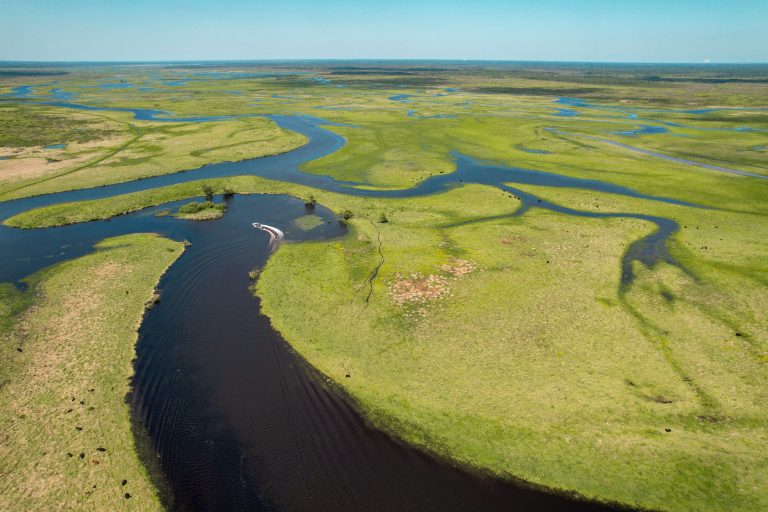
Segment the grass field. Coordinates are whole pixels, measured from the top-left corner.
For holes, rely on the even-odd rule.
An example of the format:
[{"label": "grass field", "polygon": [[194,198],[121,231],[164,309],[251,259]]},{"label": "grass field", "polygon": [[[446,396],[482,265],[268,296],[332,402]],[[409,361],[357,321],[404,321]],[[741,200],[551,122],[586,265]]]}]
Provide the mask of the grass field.
[{"label": "grass field", "polygon": [[[165,123],[132,121],[129,114],[108,112],[96,114],[69,114],[70,123],[92,123],[94,127],[106,126],[112,128],[93,128],[88,132],[91,139],[80,144],[77,139],[68,143],[66,148],[47,149],[41,144],[23,147],[3,148],[0,139],[0,155],[4,154],[10,158],[0,161],[0,199],[5,200],[21,197],[128,181],[195,168],[210,163],[224,161],[235,161],[284,152],[299,146],[305,142],[302,136],[281,130],[271,120],[264,118],[247,118],[202,124],[186,123]],[[6,109],[0,113],[8,116],[9,125],[15,122],[16,117],[25,116],[29,108],[23,111]],[[50,116],[50,111],[46,109],[37,114],[42,125]],[[68,140],[66,131],[57,139],[50,136],[44,140]],[[8,128],[6,133],[17,134],[17,128]],[[13,136],[22,137],[23,132]]]},{"label": "grass field", "polygon": [[125,401],[135,355],[134,345],[145,302],[151,298],[154,286],[164,271],[182,252],[181,244],[151,235],[132,235],[102,241],[95,253],[48,268],[28,278],[28,290],[21,293],[10,285],[3,285],[0,331],[3,356],[0,365],[0,424],[3,434],[0,443],[0,507],[4,510],[158,510],[162,508],[155,490],[136,453],[129,408]]},{"label": "grass field", "polygon": [[[57,205],[25,212],[5,221],[10,227],[35,228],[102,219],[174,200],[202,196],[204,183],[216,192],[292,194],[351,214],[349,235],[342,240],[281,245],[259,277],[256,290],[275,327],[301,355],[345,390],[372,423],[424,449],[484,472],[653,510],[752,511],[768,508],[768,433],[768,225],[768,180],[735,176],[638,154],[588,137],[599,137],[679,157],[765,175],[768,90],[759,73],[745,69],[721,71],[742,81],[729,81],[684,67],[642,71],[607,68],[599,74],[511,66],[503,69],[452,69],[423,72],[406,69],[342,70],[320,66],[312,72],[331,83],[314,82],[303,76],[189,81],[169,88],[138,69],[134,87],[117,92],[83,87],[101,79],[80,74],[67,82],[84,103],[169,110],[185,115],[307,113],[350,126],[330,126],[349,142],[338,152],[305,165],[305,171],[359,182],[369,188],[407,188],[429,176],[454,170],[453,150],[490,162],[602,181],[703,206],[693,208],[582,190],[513,184],[548,201],[581,211],[641,213],[674,219],[680,226],[668,246],[679,265],[635,266],[635,283],[621,288],[621,259],[630,243],[652,232],[655,225],[638,219],[574,217],[534,208],[518,217],[519,200],[491,187],[469,184],[439,195],[407,199],[376,199],[346,196],[254,177],[211,179],[95,201]],[[89,125],[128,146],[92,166],[43,181],[6,181],[4,198],[99,184],[289,149],[303,142],[260,117],[196,124],[139,122],[114,111]],[[8,292],[5,326],[13,329],[32,297]],[[310,229],[317,221],[310,216],[296,220],[297,228]],[[589,102],[556,103],[558,96],[576,96]],[[40,140],[19,152],[42,153]],[[120,255],[149,254],[130,245]],[[667,131],[631,133],[647,125]],[[697,111],[718,105],[745,109]],[[108,251],[60,266],[81,264]],[[41,117],[56,110],[38,106]],[[168,78],[185,78],[177,69]]]}]

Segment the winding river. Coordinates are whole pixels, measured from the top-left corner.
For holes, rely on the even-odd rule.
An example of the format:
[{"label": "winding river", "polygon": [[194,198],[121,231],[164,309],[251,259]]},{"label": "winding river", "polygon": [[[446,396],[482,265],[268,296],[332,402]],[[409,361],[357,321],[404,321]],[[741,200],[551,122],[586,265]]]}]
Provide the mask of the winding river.
[{"label": "winding river", "polygon": [[[306,232],[293,228],[293,220],[307,213],[303,201],[287,196],[251,195],[228,198],[229,208],[222,219],[209,222],[184,221],[155,213],[187,202],[179,201],[103,221],[37,230],[19,230],[0,225],[0,281],[23,284],[24,277],[46,266],[88,253],[98,241],[110,236],[152,231],[176,240],[188,240],[192,244],[161,279],[162,300],[147,314],[140,329],[131,402],[138,437],[148,436],[151,452],[157,454],[167,506],[174,510],[362,510],[370,511],[561,510],[608,510],[605,506],[489,478],[483,478],[435,460],[371,428],[285,342],[260,312],[259,301],[249,290],[248,271],[263,266],[271,252],[269,233],[252,227],[254,221],[278,228],[291,241],[327,239],[345,235],[345,229],[328,210],[318,205],[313,211],[327,222]],[[0,220],[33,208],[64,202],[101,198],[201,179],[250,174],[346,194],[373,197],[410,197],[438,193],[470,182],[494,186],[523,201],[515,216],[537,207],[567,215],[635,218],[656,224],[655,231],[630,245],[622,263],[622,287],[632,284],[632,261],[652,265],[663,260],[676,265],[665,244],[678,227],[673,220],[644,214],[583,212],[556,205],[514,187],[528,184],[591,190],[692,207],[698,206],[667,198],[646,195],[617,185],[532,170],[486,164],[455,153],[456,172],[431,177],[408,190],[364,190],[351,183],[300,171],[301,164],[339,150],[345,139],[322,127],[327,122],[307,116],[272,116],[280,127],[306,135],[309,143],[288,153],[246,161],[213,164],[194,170],[108,186],[44,195],[0,203]],[[157,119],[157,112],[125,108],[139,119]],[[218,118],[183,118],[202,121]],[[146,462],[155,466],[154,454]]]}]

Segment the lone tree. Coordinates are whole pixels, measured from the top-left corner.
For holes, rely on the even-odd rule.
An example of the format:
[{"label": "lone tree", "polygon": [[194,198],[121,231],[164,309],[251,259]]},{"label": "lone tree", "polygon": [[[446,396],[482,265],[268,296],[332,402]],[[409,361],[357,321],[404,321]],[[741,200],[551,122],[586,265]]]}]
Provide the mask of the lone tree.
[{"label": "lone tree", "polygon": [[379,223],[387,223],[389,222],[387,217],[386,216],[386,215],[383,211],[380,215],[379,219]]},{"label": "lone tree", "polygon": [[352,218],[354,215],[352,211],[348,209],[344,209],[341,214],[343,219],[346,221]]},{"label": "lone tree", "polygon": [[311,209],[315,207],[317,203],[315,196],[311,194],[304,202],[306,207]]},{"label": "lone tree", "polygon": [[211,201],[213,198],[214,190],[212,186],[208,184],[203,184],[201,188],[204,196],[207,201]]}]

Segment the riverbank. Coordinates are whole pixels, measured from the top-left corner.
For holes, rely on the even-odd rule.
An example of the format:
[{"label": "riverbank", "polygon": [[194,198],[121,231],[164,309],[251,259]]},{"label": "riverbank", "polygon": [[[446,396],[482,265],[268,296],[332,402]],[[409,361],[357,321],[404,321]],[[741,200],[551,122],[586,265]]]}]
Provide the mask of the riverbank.
[{"label": "riverbank", "polygon": [[[765,325],[753,317],[765,302],[764,289],[753,281],[760,273],[750,254],[740,250],[754,233],[738,212],[708,211],[706,223],[698,209],[592,192],[526,186],[540,197],[583,211],[646,211],[678,220],[682,227],[672,243],[671,252],[707,284],[666,263],[652,269],[635,264],[636,284],[621,292],[619,262],[628,244],[653,230],[641,220],[621,218],[582,218],[535,209],[518,218],[512,216],[521,202],[491,187],[470,184],[443,194],[403,199],[353,197],[250,176],[204,181],[218,191],[288,193],[314,199],[338,212],[350,210],[351,236],[333,243],[286,244],[269,261],[256,286],[265,312],[290,344],[314,366],[345,389],[372,424],[441,457],[506,478],[514,478],[596,499],[661,510],[687,510],[693,502],[700,510],[752,510],[768,497],[760,493],[761,458],[753,446],[766,440],[760,428],[766,414],[761,397],[764,374],[760,341],[766,336]],[[112,198],[32,210],[8,222],[29,227],[98,218],[199,194],[201,181]],[[689,327],[673,321],[679,313],[693,320]],[[722,278],[722,265],[731,265],[730,279]],[[723,438],[730,439],[727,455],[720,452]],[[751,384],[733,376],[750,374]],[[600,324],[575,319],[600,318]],[[379,223],[382,212],[389,222]]]},{"label": "riverbank", "polygon": [[19,306],[2,312],[2,387],[0,391],[0,429],[3,433],[0,449],[0,463],[4,474],[0,487],[0,507],[4,510],[116,510],[121,509],[162,510],[159,498],[136,452],[129,407],[125,402],[133,372],[134,346],[145,305],[152,297],[155,284],[163,273],[183,252],[182,244],[152,235],[140,234],[108,239],[98,244],[96,252],[43,270],[27,279],[29,287],[25,292],[14,291],[11,285],[5,285],[3,303]]},{"label": "riverbank", "polygon": [[[371,208],[387,208],[388,224],[352,219],[353,232],[343,242],[285,245],[269,261],[256,286],[263,310],[290,344],[314,366],[345,390],[373,425],[442,458],[504,478],[514,478],[590,498],[656,510],[752,511],[766,506],[764,458],[759,447],[768,440],[765,435],[765,370],[759,347],[766,334],[764,323],[750,315],[765,305],[764,288],[749,278],[755,267],[737,255],[740,233],[702,258],[691,245],[703,243],[717,228],[711,223],[684,232],[674,250],[687,263],[696,261],[703,283],[664,263],[653,269],[636,266],[637,280],[628,293],[618,292],[618,261],[628,243],[649,228],[638,221],[565,218],[537,210],[520,219],[488,219],[480,223],[456,224],[473,200],[491,209],[495,199],[475,191],[456,190],[438,198],[411,200],[400,210],[390,202],[368,202]],[[727,284],[717,276],[720,261],[731,262],[744,273]],[[379,241],[384,260],[367,303],[367,281],[379,261]],[[712,220],[730,228],[739,216],[722,214]],[[735,283],[748,289],[745,298],[730,291]],[[679,314],[692,321],[681,325]]]}]

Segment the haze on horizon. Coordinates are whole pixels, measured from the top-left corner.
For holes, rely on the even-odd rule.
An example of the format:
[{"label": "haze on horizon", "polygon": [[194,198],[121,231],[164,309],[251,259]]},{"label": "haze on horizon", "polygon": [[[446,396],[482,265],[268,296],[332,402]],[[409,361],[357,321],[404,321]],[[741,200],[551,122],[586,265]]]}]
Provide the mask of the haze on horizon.
[{"label": "haze on horizon", "polygon": [[49,0],[0,0],[0,60],[23,61],[121,61],[305,59],[438,59],[643,62],[768,62],[768,2],[761,0],[650,0],[639,2],[623,0],[545,0],[530,2],[511,0],[438,1],[374,0],[359,3],[350,0],[265,2],[261,0],[169,0],[161,3],[151,1],[75,0],[53,7]]}]

